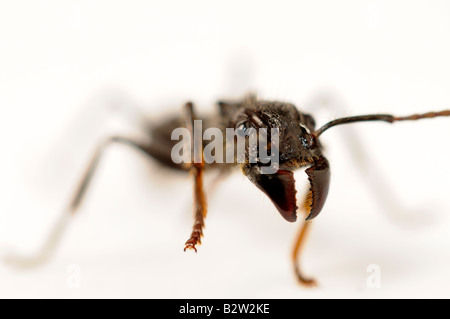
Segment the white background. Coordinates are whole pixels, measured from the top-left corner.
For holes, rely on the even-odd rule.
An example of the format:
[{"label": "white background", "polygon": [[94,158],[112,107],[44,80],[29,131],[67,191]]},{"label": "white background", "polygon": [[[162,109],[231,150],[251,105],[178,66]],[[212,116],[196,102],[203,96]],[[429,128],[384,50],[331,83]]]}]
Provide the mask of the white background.
[{"label": "white background", "polygon": [[[3,254],[8,251],[29,255],[36,251],[66,205],[86,162],[99,139],[109,133],[135,131],[142,123],[138,108],[152,120],[181,111],[184,101],[194,100],[199,113],[213,112],[217,98],[238,98],[251,89],[266,99],[288,101],[314,114],[319,125],[341,116],[380,112],[402,115],[450,108],[450,5],[448,1],[66,1],[1,1],[0,6],[0,134],[2,154],[0,160],[0,247]],[[197,254],[182,251],[191,230],[191,183],[188,177],[163,170],[141,154],[120,145],[109,149],[83,205],[68,229],[51,262],[39,268],[20,272],[0,264],[0,297],[44,297],[71,298],[88,297],[189,298],[351,298],[450,297],[450,153],[449,148],[450,118],[396,124],[368,123],[331,129],[321,137],[332,169],[331,191],[326,206],[313,225],[302,263],[306,273],[315,276],[320,285],[314,289],[301,288],[294,279],[290,257],[294,237],[299,225],[283,221],[269,200],[238,172],[222,183],[210,197],[205,236]],[[370,264],[381,270],[380,288],[367,286]],[[299,197],[306,189],[304,172],[297,173]],[[71,287],[75,274],[81,288]]]}]

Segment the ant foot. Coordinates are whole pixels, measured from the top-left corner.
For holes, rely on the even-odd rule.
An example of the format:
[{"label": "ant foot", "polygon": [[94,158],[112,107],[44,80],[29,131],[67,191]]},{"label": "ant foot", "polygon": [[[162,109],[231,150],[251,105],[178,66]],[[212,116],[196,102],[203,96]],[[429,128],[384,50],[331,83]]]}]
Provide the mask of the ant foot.
[{"label": "ant foot", "polygon": [[295,273],[299,283],[303,286],[310,288],[318,286],[317,285],[317,283],[315,279],[304,277],[297,265],[295,268]]},{"label": "ant foot", "polygon": [[302,285],[309,288],[316,287],[317,285],[317,283],[315,279],[311,279],[301,278],[299,277],[298,279],[301,285]]},{"label": "ant foot", "polygon": [[191,240],[188,240],[185,244],[184,252],[185,251],[188,249],[193,250],[197,253],[197,250],[195,246],[196,246],[197,242],[198,241],[194,240],[190,239]]}]

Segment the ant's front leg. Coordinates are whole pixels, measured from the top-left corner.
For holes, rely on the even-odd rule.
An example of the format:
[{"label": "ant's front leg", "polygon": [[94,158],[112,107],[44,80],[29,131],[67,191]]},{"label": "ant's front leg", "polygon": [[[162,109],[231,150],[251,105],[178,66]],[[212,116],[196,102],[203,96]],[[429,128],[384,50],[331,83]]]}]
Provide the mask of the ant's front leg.
[{"label": "ant's front leg", "polygon": [[184,251],[191,249],[197,252],[196,245],[201,243],[201,238],[203,235],[204,222],[207,212],[206,196],[203,187],[203,181],[204,163],[203,154],[202,131],[198,132],[196,127],[194,125],[195,118],[192,103],[186,103],[186,125],[190,132],[191,136],[191,157],[190,170],[192,173],[194,180],[194,224],[190,238],[186,241]]},{"label": "ant's front leg", "polygon": [[292,255],[292,260],[294,267],[295,274],[300,284],[310,287],[316,286],[317,283],[314,279],[305,277],[301,269],[300,265],[300,261],[299,261],[302,250],[306,241],[306,237],[311,223],[311,221],[304,220],[297,237],[295,243]]}]

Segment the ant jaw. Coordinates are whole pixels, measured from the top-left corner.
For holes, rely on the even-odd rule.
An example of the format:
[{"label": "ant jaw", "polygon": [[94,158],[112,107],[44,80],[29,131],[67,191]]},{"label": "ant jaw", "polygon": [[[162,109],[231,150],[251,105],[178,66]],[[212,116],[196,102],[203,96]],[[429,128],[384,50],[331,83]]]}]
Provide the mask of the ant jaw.
[{"label": "ant jaw", "polygon": [[273,174],[261,174],[261,173],[257,166],[244,165],[242,169],[244,173],[249,179],[252,182],[262,191],[268,196],[284,219],[290,222],[294,222],[298,219],[296,213],[297,211],[295,182],[292,171],[280,170]]},{"label": "ant jaw", "polygon": [[329,189],[330,179],[329,164],[326,158],[322,156],[310,167],[304,171],[307,173],[310,184],[310,189],[304,203],[304,206],[308,214],[306,220],[308,221],[314,219],[321,211],[325,203],[328,193]]}]

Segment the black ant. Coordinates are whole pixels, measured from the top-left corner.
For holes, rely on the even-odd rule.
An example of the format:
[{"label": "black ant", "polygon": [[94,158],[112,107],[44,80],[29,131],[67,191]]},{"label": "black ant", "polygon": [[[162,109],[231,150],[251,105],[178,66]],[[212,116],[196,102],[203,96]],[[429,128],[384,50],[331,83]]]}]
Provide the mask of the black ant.
[{"label": "black ant", "polygon": [[[218,116],[209,118],[198,118],[194,111],[193,103],[185,104],[185,115],[167,120],[152,128],[150,134],[152,138],[150,142],[121,136],[112,136],[99,145],[92,158],[68,207],[68,213],[73,214],[78,209],[88,188],[105,148],[114,143],[123,143],[138,149],[167,167],[192,173],[194,183],[194,225],[190,236],[183,249],[197,251],[197,246],[201,243],[207,210],[207,205],[203,181],[203,175],[206,170],[219,170],[223,172],[239,167],[244,175],[258,188],[269,197],[283,218],[290,222],[297,221],[297,204],[295,183],[293,171],[304,167],[310,185],[309,190],[299,208],[307,213],[295,242],[292,259],[296,275],[300,283],[307,285],[314,285],[315,281],[304,276],[299,265],[299,256],[310,221],[322,211],[328,194],[330,181],[329,161],[324,157],[319,139],[320,135],[333,126],[366,121],[382,121],[390,123],[408,120],[416,120],[450,115],[450,110],[399,117],[386,114],[374,114],[340,118],[329,122],[317,129],[314,118],[310,115],[299,111],[293,104],[280,102],[258,100],[255,95],[249,95],[238,101],[218,101]],[[262,150],[256,147],[255,161],[250,161],[252,149],[246,141],[244,158],[239,162],[235,153],[230,163],[204,161],[203,144],[195,146],[194,137],[196,133],[194,128],[196,120],[201,120],[203,124],[201,136],[206,129],[215,127],[225,135],[226,129],[233,129],[249,140],[249,129],[277,129],[279,141],[276,146],[269,143],[264,151],[276,149],[279,156],[276,170],[271,174],[262,173],[262,169],[267,167],[267,163],[259,160]],[[173,160],[173,150],[178,141],[173,138],[172,131],[181,127],[186,129],[191,133],[190,156],[192,160],[188,163]],[[57,227],[44,249],[31,264],[40,262],[47,258],[67,220],[66,216]],[[228,147],[223,143],[224,150]]]}]

